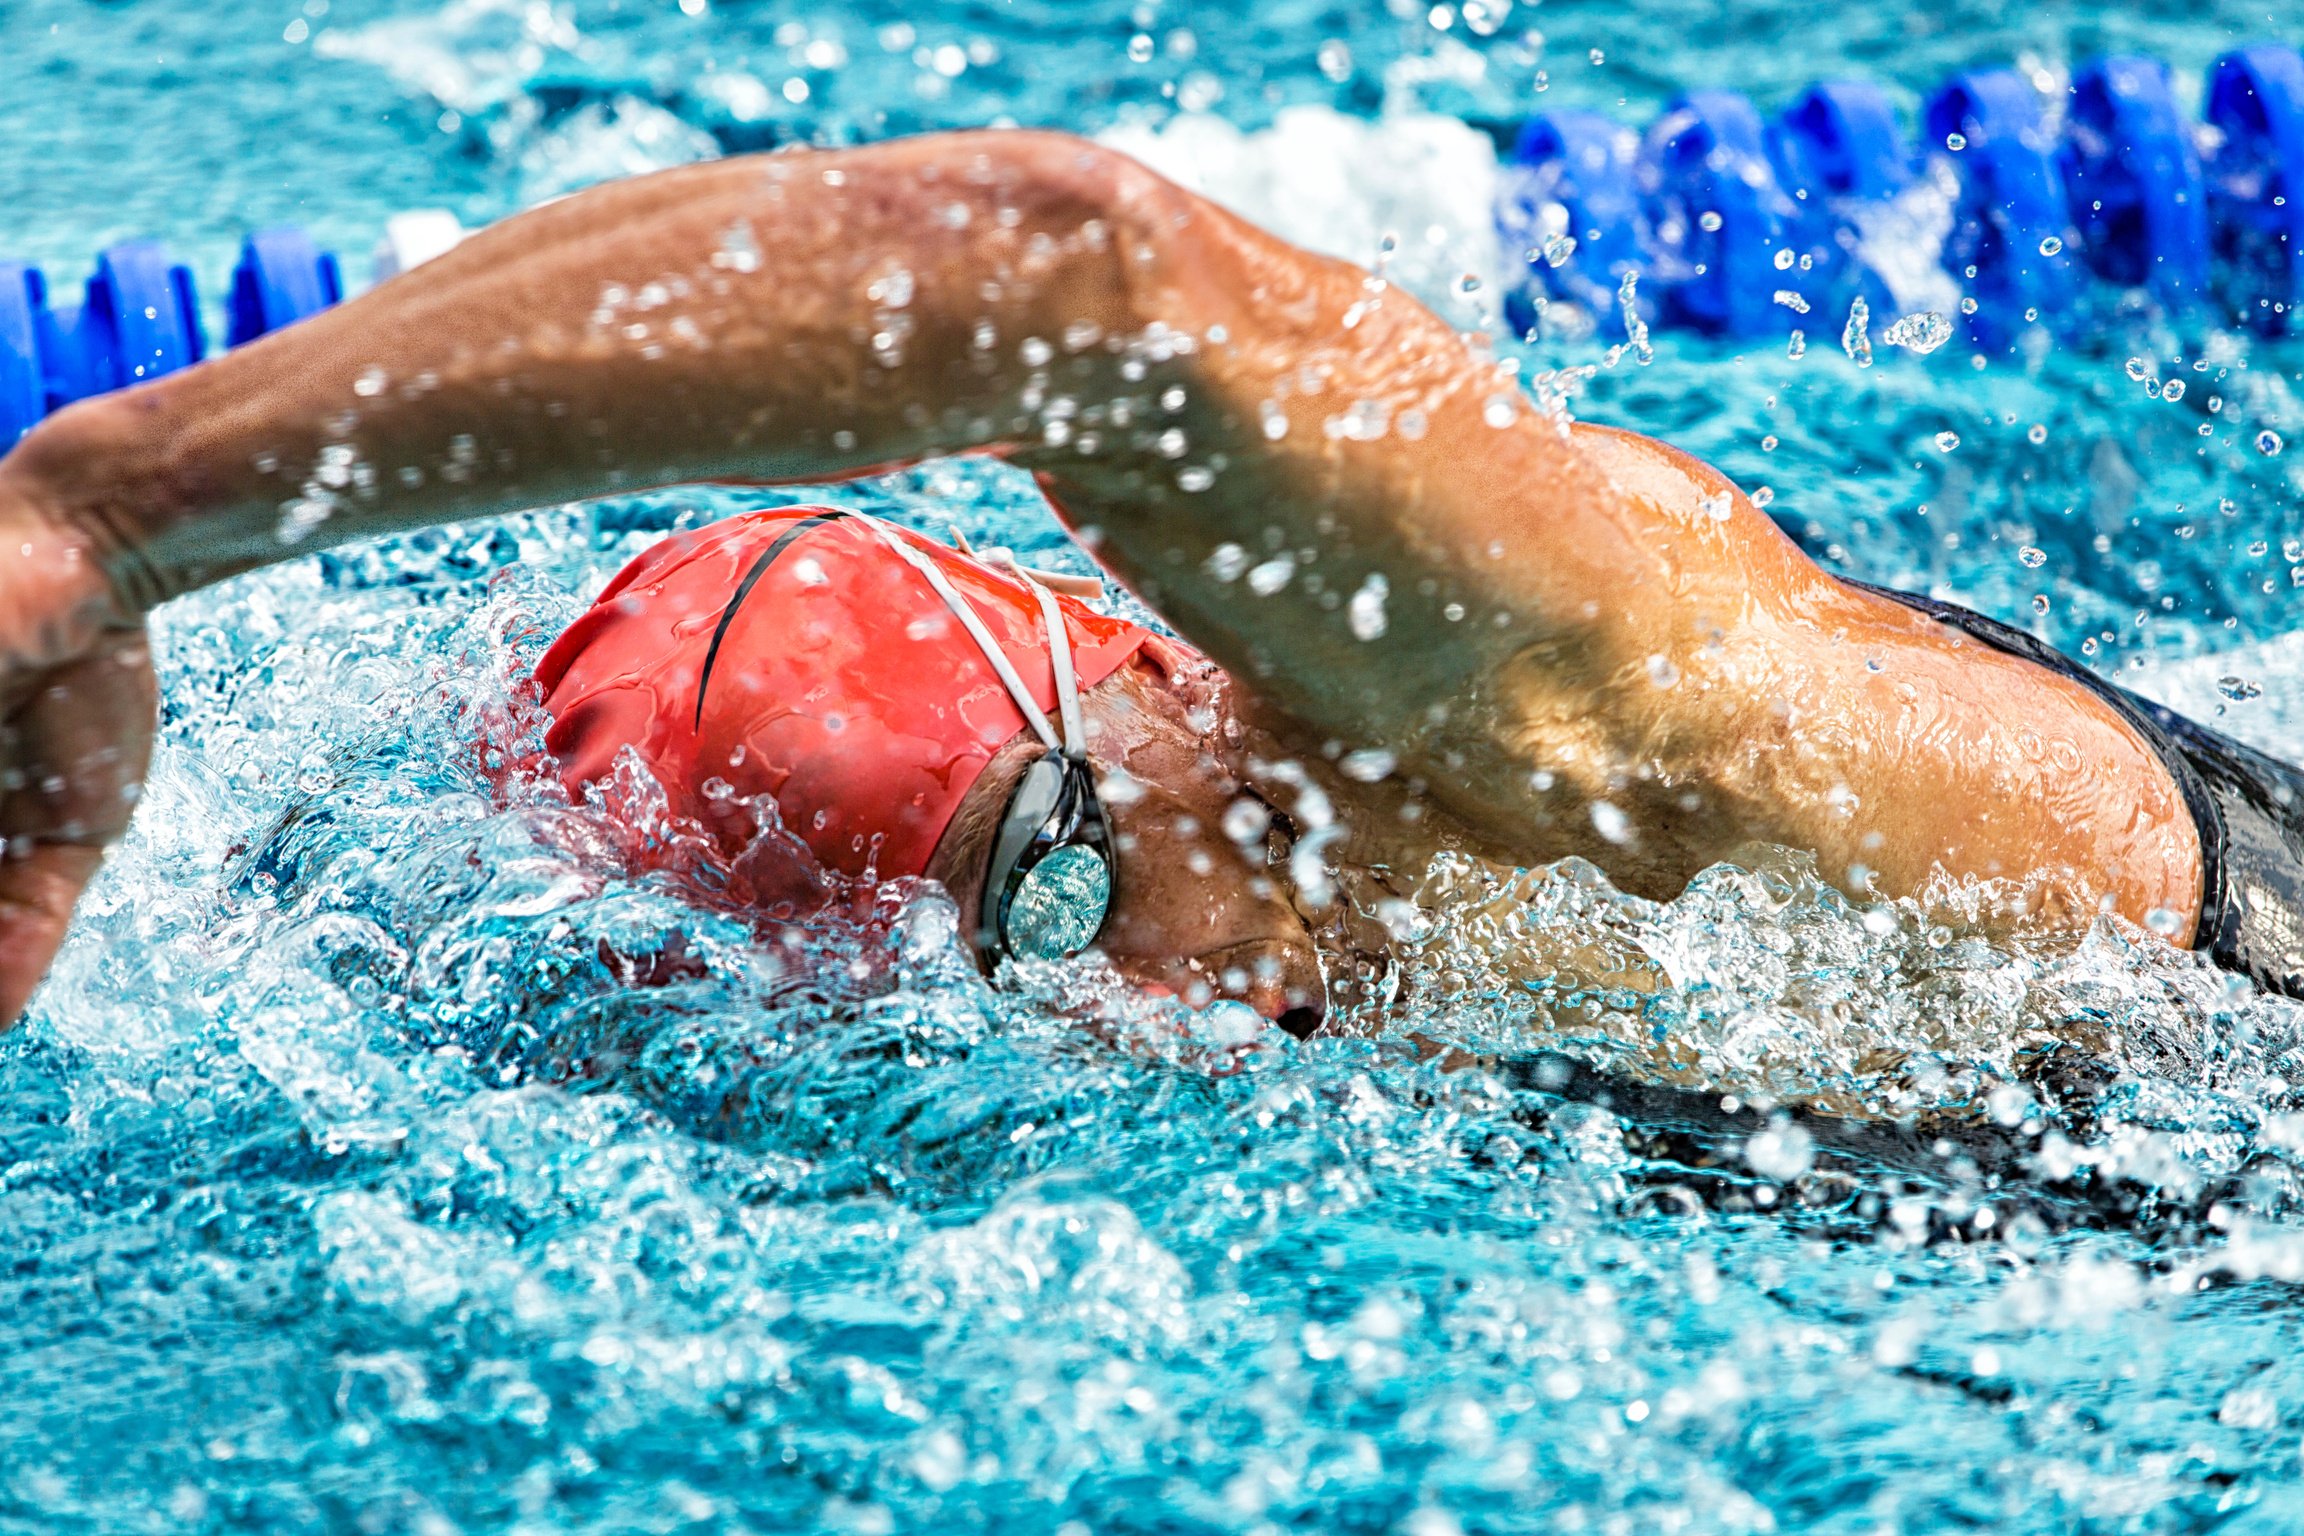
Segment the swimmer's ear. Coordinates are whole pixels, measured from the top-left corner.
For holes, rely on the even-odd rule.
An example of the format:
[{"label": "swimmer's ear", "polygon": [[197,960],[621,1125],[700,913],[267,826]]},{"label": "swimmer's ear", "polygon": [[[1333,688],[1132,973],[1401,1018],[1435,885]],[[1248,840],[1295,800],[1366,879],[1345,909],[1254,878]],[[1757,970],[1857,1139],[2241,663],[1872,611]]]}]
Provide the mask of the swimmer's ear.
[{"label": "swimmer's ear", "polygon": [[1138,654],[1140,659],[1154,674],[1172,685],[1189,684],[1205,679],[1213,682],[1220,672],[1209,659],[1182,642],[1156,633],[1147,633]]},{"label": "swimmer's ear", "polygon": [[1133,662],[1188,711],[1221,707],[1227,678],[1214,662],[1183,642],[1155,633],[1146,637]]}]

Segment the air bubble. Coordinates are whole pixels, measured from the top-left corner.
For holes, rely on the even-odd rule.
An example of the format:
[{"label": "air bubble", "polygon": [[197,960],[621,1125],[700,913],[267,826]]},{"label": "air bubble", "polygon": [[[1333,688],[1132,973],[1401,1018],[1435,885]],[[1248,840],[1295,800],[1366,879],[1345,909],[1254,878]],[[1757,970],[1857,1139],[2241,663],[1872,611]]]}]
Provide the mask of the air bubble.
[{"label": "air bubble", "polygon": [[2043,256],[2052,257],[2059,255],[2063,249],[2063,243],[2059,237],[2051,235],[2040,242],[2039,251]]},{"label": "air bubble", "polygon": [[2260,453],[2269,456],[2279,455],[2284,445],[2283,441],[2278,433],[2270,429],[2264,429],[2258,433],[2255,439],[2255,446]]},{"label": "air bubble", "polygon": [[2260,696],[2263,691],[2261,685],[2251,680],[2234,675],[2225,675],[2216,680],[2218,691],[2226,698],[2237,701],[2251,700]]},{"label": "air bubble", "polygon": [[2018,556],[2021,564],[2029,568],[2037,569],[2045,564],[2047,557],[2045,551],[2035,546],[2027,545],[2020,548]]},{"label": "air bubble", "polygon": [[1947,134],[1944,142],[1947,150],[1951,152],[1957,153],[1965,149],[1968,141],[1963,134],[1956,131]]},{"label": "air bubble", "polygon": [[1957,449],[1960,444],[1960,439],[1956,433],[1946,430],[1935,434],[1934,443],[1940,451],[1949,453]]},{"label": "air bubble", "polygon": [[2026,432],[2027,440],[2035,446],[2044,444],[2048,437],[2047,428],[2042,424],[2035,424]]}]

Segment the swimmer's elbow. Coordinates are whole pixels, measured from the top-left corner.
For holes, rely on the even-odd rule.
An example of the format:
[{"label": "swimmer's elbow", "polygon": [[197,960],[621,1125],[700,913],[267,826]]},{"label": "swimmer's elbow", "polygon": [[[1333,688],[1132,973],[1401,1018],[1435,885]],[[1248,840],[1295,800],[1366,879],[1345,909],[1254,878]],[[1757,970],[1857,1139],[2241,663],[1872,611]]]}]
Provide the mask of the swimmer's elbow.
[{"label": "swimmer's elbow", "polygon": [[1212,205],[1125,152],[1070,134],[1046,131],[1006,131],[981,135],[1010,208],[1020,206],[1026,220],[1082,251],[1109,259],[1108,273],[1122,296],[1134,302],[1145,290],[1147,275],[1169,268],[1179,239],[1199,222],[1198,215]]},{"label": "swimmer's elbow", "polygon": [[1101,218],[1111,227],[1155,229],[1172,222],[1181,204],[1194,196],[1125,152],[1073,134],[1053,131],[1009,131],[981,135],[999,148],[992,156],[996,166],[1011,171],[1016,185],[1031,188],[1054,204],[1062,204],[1077,218]]}]

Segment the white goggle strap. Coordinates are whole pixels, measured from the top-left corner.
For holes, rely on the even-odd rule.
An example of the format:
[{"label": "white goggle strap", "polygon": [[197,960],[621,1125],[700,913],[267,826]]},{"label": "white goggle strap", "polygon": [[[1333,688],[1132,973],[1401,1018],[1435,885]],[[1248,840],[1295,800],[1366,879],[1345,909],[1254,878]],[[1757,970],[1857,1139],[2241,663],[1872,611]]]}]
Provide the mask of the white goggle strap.
[{"label": "white goggle strap", "polygon": [[[937,593],[978,646],[1034,732],[1051,752],[1066,753],[1066,746],[970,603],[957,591],[931,561],[880,520],[866,516],[859,519],[875,530],[894,552],[917,570]],[[1077,725],[1078,711],[1068,648],[1060,622],[1053,624],[1052,654],[1057,657],[1057,683],[1066,729],[1084,742]],[[1043,596],[1044,613],[1053,601],[1038,587]]]},{"label": "white goggle strap", "polygon": [[1033,590],[1039,602],[1049,635],[1051,657],[1067,756],[1075,761],[1085,760],[1085,734],[1068,634],[1055,596],[1048,587],[1012,563],[1010,567]]}]

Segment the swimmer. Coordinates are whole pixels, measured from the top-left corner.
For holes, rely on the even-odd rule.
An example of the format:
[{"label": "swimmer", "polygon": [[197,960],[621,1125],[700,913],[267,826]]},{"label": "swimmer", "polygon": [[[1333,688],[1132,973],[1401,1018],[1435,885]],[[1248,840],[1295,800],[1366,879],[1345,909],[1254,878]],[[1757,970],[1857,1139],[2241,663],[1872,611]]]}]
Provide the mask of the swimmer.
[{"label": "swimmer", "polygon": [[1810,852],[1825,878],[1863,898],[1983,890],[1988,931],[2074,935],[2108,912],[2281,990],[2303,987],[2304,776],[2115,689],[2028,638],[1964,611],[1834,578],[1813,564],[1723,476],[1661,442],[1540,412],[1486,348],[1366,271],[1294,248],[1111,151],[1066,136],[999,131],[724,160],[601,187],[515,217],[339,308],[174,376],[58,412],[0,462],[0,834],[0,1015],[15,1017],[60,943],[76,896],[130,816],[154,729],[144,615],[174,594],[325,545],[425,524],[682,482],[828,482],[944,455],[990,451],[1032,471],[1076,539],[1183,637],[1175,641],[1098,613],[1050,579],[852,514],[760,512],[684,535],[640,556],[542,662],[550,747],[578,793],[629,751],[717,838],[764,901],[791,895],[759,848],[797,844],[845,875],[934,877],[952,893],[985,962],[1094,948],[1131,979],[1198,999],[1230,995],[1300,1034],[1329,1006],[1316,938],[1381,953],[1383,926],[1354,920],[1448,849],[1518,868],[1580,855],[1633,894],[1669,899],[1703,868],[1772,845]]}]

